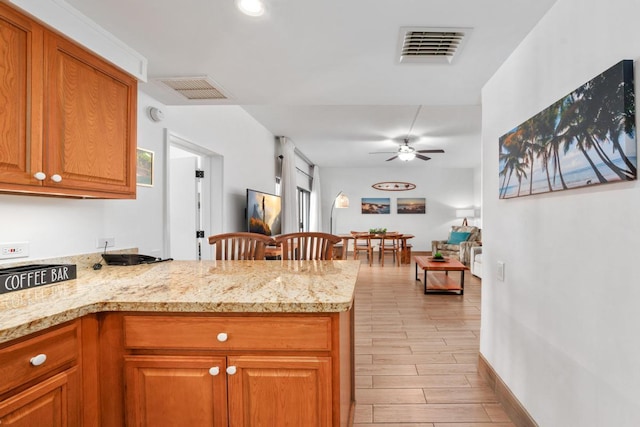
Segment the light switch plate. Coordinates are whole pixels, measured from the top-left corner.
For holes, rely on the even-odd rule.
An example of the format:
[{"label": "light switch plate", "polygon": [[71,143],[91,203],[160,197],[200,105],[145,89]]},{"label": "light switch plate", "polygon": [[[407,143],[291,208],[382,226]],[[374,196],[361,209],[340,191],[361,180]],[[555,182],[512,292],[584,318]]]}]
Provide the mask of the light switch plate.
[{"label": "light switch plate", "polygon": [[497,280],[502,281],[504,281],[505,277],[505,263],[501,261],[498,261],[497,264]]}]

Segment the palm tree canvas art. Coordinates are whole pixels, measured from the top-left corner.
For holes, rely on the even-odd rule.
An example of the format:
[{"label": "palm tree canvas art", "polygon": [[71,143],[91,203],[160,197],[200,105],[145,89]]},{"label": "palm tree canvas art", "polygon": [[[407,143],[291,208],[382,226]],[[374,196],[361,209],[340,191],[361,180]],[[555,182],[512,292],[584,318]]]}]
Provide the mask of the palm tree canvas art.
[{"label": "palm tree canvas art", "polygon": [[635,180],[637,176],[637,155],[635,121],[635,103],[632,60],[625,59],[499,138],[499,197],[504,199],[613,182]]}]

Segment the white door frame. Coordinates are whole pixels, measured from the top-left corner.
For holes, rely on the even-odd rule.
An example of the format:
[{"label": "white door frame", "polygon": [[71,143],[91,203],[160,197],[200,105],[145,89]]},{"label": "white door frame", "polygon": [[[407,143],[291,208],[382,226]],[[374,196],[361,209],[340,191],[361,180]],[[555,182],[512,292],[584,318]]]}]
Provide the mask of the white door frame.
[{"label": "white door frame", "polygon": [[[164,225],[163,238],[164,245],[163,249],[164,257],[171,257],[170,216],[170,197],[169,193],[170,179],[170,149],[172,145],[201,156],[203,161],[203,166],[210,175],[210,179],[206,180],[201,192],[208,195],[209,203],[202,207],[205,228],[209,229],[211,234],[221,233],[223,221],[223,157],[219,154],[178,135],[165,127],[165,136],[164,153],[166,177],[163,190],[165,203],[163,209],[163,221]],[[212,259],[212,251],[208,245],[203,245],[202,254],[202,259]],[[206,220],[207,216],[209,220],[207,225]]]}]

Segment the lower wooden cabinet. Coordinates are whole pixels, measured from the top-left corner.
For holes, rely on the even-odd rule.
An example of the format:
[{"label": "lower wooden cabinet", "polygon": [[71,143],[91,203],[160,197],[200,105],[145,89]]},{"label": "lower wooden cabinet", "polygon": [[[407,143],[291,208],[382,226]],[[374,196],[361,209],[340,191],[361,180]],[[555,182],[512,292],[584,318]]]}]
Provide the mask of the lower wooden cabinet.
[{"label": "lower wooden cabinet", "polygon": [[219,427],[227,426],[227,403],[226,362],[224,357],[144,356],[126,356],[124,361],[126,388],[126,414],[127,426],[152,426],[156,427],[185,426]]},{"label": "lower wooden cabinet", "polygon": [[239,356],[228,358],[229,367],[235,367],[235,373],[227,376],[228,384],[229,426],[294,426],[323,427],[332,425],[332,401],[331,358],[325,357],[284,356],[280,357]]},{"label": "lower wooden cabinet", "polygon": [[89,426],[114,427],[225,426],[242,427],[265,426],[344,427],[352,424],[354,405],[352,311],[341,313],[256,315],[252,314],[165,314],[105,313],[92,315],[10,342],[0,344],[0,426],[25,427],[62,427]]},{"label": "lower wooden cabinet", "polygon": [[80,403],[79,392],[80,385],[78,369],[74,367],[41,382],[36,385],[5,400],[0,403],[0,425],[15,427],[73,427],[81,425]]},{"label": "lower wooden cabinet", "polygon": [[4,426],[73,427],[82,425],[81,390],[81,370],[78,364],[81,350],[81,329],[79,320],[0,345],[0,425]]},{"label": "lower wooden cabinet", "polygon": [[331,361],[329,357],[262,356],[214,357],[180,356],[126,356],[124,361],[126,390],[126,418],[128,426],[142,426],[165,427],[182,425],[205,427],[240,426],[294,426],[323,427],[332,425],[331,396]]},{"label": "lower wooden cabinet", "polygon": [[[343,313],[251,315],[233,314],[157,314],[113,313],[105,315],[101,328],[105,347],[101,360],[103,372],[113,373],[103,384],[102,396],[113,396],[102,407],[102,426],[160,427],[179,426],[216,427],[220,426],[249,427],[256,426],[335,427],[351,425],[354,405],[351,312]],[[117,393],[124,397],[118,406]],[[122,347],[114,347],[113,343],[122,343]]]}]

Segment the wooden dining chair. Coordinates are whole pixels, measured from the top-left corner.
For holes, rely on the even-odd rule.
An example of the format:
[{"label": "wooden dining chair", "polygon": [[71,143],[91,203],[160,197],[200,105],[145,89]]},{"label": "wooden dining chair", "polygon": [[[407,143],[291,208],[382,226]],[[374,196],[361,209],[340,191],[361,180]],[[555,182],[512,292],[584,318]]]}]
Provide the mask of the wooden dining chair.
[{"label": "wooden dining chair", "polygon": [[385,255],[389,253],[393,254],[393,261],[400,267],[401,247],[401,243],[400,238],[401,234],[397,233],[391,233],[387,232],[380,240],[380,245],[379,250],[380,260],[381,266],[384,266]]},{"label": "wooden dining chair", "polygon": [[333,246],[343,240],[339,237],[329,233],[313,232],[299,232],[297,233],[291,233],[278,236],[275,239],[276,244],[280,245],[282,250],[282,260],[329,260],[333,259]]},{"label": "wooden dining chair", "polygon": [[215,246],[214,250],[215,254],[214,258],[217,260],[265,260],[265,247],[269,245],[275,245],[275,241],[270,237],[259,233],[241,232],[235,233],[229,233],[213,235],[208,238],[210,244]]},{"label": "wooden dining chair", "polygon": [[367,232],[363,232],[351,231],[351,235],[353,236],[354,244],[354,260],[359,259],[359,252],[366,252],[368,261],[370,266],[372,266],[373,254],[372,238],[371,234]]}]

